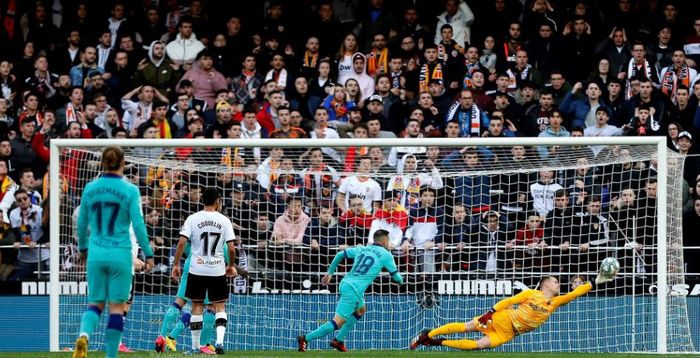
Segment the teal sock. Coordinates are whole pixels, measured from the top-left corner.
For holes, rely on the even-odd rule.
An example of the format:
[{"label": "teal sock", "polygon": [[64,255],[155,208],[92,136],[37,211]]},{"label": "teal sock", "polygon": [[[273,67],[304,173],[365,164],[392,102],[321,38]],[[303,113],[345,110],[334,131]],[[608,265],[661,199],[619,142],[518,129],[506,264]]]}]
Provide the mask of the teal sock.
[{"label": "teal sock", "polygon": [[317,329],[309,333],[305,337],[307,341],[309,341],[317,339],[325,336],[333,332],[338,328],[334,321],[330,320],[317,328]]},{"label": "teal sock", "polygon": [[110,314],[106,332],[105,337],[105,352],[107,358],[116,358],[118,353],[119,343],[121,340],[123,329],[124,323],[124,319],[122,314]]},{"label": "teal sock", "polygon": [[168,309],[165,314],[161,327],[160,332],[160,336],[165,336],[172,330],[176,323],[176,321],[180,315],[181,309],[182,308],[175,303],[173,303]]},{"label": "teal sock", "polygon": [[79,335],[86,335],[89,337],[94,331],[100,319],[101,311],[97,306],[89,305],[86,311],[82,314]]},{"label": "teal sock", "polygon": [[186,311],[182,313],[180,320],[178,320],[175,326],[168,336],[173,339],[177,339],[177,338],[185,328],[189,326],[190,321],[191,317],[191,313],[187,311]]},{"label": "teal sock", "polygon": [[357,316],[353,313],[346,321],[339,331],[336,338],[338,341],[343,342],[348,333],[351,331],[355,324],[361,316]]},{"label": "teal sock", "polygon": [[203,326],[200,339],[200,344],[204,346],[211,343],[211,342],[215,327],[215,312],[210,310],[206,310],[203,319]]}]

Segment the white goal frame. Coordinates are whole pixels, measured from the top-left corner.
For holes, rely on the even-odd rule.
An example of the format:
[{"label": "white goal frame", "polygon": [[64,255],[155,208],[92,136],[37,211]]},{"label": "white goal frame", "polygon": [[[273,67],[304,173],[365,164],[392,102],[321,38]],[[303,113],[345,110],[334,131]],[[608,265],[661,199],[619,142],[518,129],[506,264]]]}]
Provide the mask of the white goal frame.
[{"label": "white goal frame", "polygon": [[[248,148],[274,146],[294,148],[372,146],[384,147],[403,146],[447,146],[452,147],[477,146],[537,146],[606,145],[657,145],[658,172],[664,174],[657,177],[660,192],[657,199],[658,216],[657,227],[657,250],[658,256],[657,279],[658,286],[657,297],[657,353],[667,353],[667,304],[669,292],[667,281],[667,222],[668,204],[666,195],[668,164],[667,137],[592,137],[570,138],[511,137],[507,138],[419,138],[415,139],[395,138],[355,139],[261,139],[257,140],[225,139],[157,139],[153,140],[133,139],[55,139],[50,141],[50,196],[52,212],[50,216],[50,239],[59,243],[60,227],[59,215],[54,214],[59,207],[60,153],[62,149],[71,147],[96,148],[109,146],[140,147],[239,147]],[[60,245],[50,245],[50,320],[49,324],[50,344],[50,351],[55,352],[59,351],[60,296],[61,286],[59,273],[60,267]]]}]

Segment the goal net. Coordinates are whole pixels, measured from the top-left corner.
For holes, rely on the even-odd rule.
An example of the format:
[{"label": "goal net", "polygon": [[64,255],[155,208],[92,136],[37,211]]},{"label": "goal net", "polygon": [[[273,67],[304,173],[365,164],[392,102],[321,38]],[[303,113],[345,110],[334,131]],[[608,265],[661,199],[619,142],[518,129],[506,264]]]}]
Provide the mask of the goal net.
[{"label": "goal net", "polygon": [[[201,208],[201,188],[215,187],[222,193],[223,212],[231,218],[239,241],[237,263],[248,270],[250,276],[229,281],[227,350],[263,350],[296,349],[296,336],[308,332],[333,316],[338,296],[338,284],[352,262],[343,263],[330,287],[319,284],[335,254],[349,246],[370,244],[373,231],[388,229],[394,257],[406,284],[400,287],[390,283],[389,276],[380,276],[366,293],[367,312],[345,340],[351,349],[406,349],[412,336],[422,329],[479,316],[499,300],[536,286],[543,276],[558,277],[563,295],[582,281],[593,280],[603,258],[615,256],[622,266],[617,279],[558,309],[544,325],[497,349],[503,351],[631,352],[693,351],[685,298],[665,288],[684,283],[681,226],[681,209],[683,158],[663,151],[655,142],[627,138],[546,140],[524,139],[340,141],[320,140],[204,141],[178,140],[149,143],[134,141],[53,141],[53,170],[61,179],[50,184],[59,204],[51,206],[54,255],[60,262],[52,266],[52,350],[72,347],[87,300],[85,266],[78,258],[75,225],[83,187],[100,174],[100,153],[107,145],[120,144],[127,154],[126,178],[141,189],[143,211],[157,266],[149,273],[135,273],[133,305],[127,316],[123,342],[133,349],[152,350],[166,311],[175,298],[178,286],[169,278],[179,231],[186,217]],[[91,349],[102,349],[104,321],[90,339]],[[189,329],[178,336],[178,349],[189,349]],[[327,339],[311,342],[310,349],[327,349]]]}]

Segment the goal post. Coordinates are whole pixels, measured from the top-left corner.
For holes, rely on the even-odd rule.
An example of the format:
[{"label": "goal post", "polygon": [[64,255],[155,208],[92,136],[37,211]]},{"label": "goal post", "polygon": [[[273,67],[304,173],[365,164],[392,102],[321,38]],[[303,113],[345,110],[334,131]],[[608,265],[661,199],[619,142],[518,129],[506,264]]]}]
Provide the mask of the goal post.
[{"label": "goal post", "polygon": [[[114,145],[127,148],[127,162],[136,168],[139,181],[164,168],[176,172],[187,171],[211,174],[203,183],[216,183],[220,189],[233,193],[235,180],[218,178],[241,174],[255,175],[231,163],[218,160],[227,147],[251,152],[253,148],[289,148],[295,161],[290,173],[280,169],[278,174],[296,175],[302,191],[317,180],[339,181],[357,174],[357,165],[349,172],[343,170],[344,163],[325,161],[340,170],[324,171],[316,177],[295,163],[308,148],[329,148],[343,152],[349,148],[382,148],[386,158],[391,148],[443,148],[454,156],[440,156],[453,161],[439,168],[427,167],[413,177],[403,172],[403,158],[399,158],[402,170],[380,171],[370,177],[381,183],[382,201],[391,196],[405,208],[406,221],[395,249],[400,271],[408,277],[409,287],[397,290],[382,283],[372,286],[368,304],[390,311],[373,314],[355,328],[372,334],[350,334],[359,342],[353,346],[369,349],[398,349],[406,347],[409,338],[425,326],[470,319],[460,309],[474,316],[494,302],[525,287],[535,288],[536,278],[548,273],[563,277],[562,293],[570,291],[565,286],[575,273],[594,279],[593,269],[606,254],[618,255],[624,268],[616,284],[577,306],[576,301],[552,315],[550,322],[500,350],[632,352],[639,351],[663,353],[693,351],[684,296],[674,296],[669,288],[684,281],[680,232],[680,194],[682,157],[667,151],[665,137],[590,137],[582,138],[503,138],[283,139],[239,140],[227,139],[178,139],[150,140],[128,139],[57,139],[50,141],[50,223],[51,227],[50,298],[50,351],[60,351],[77,332],[72,331],[87,303],[84,291],[71,292],[68,284],[82,288],[84,269],[78,264],[66,267],[72,240],[71,215],[82,187],[101,171],[95,164],[103,148]],[[615,225],[621,246],[610,244],[581,251],[580,244],[570,244],[576,255],[556,245],[536,248],[514,238],[518,235],[532,235],[527,230],[528,217],[537,217],[543,226],[547,216],[531,208],[534,200],[526,198],[526,211],[509,211],[509,206],[468,205],[457,198],[508,196],[500,189],[477,183],[476,177],[497,178],[502,187],[521,191],[533,184],[504,181],[536,177],[540,171],[551,171],[557,177],[553,182],[574,179],[580,147],[629,148],[626,158],[610,150],[605,158],[591,158],[586,163],[591,171],[599,170],[610,190],[597,192],[607,210],[620,190],[632,185],[641,192],[645,183],[625,172],[625,161],[655,162],[653,168],[658,189],[652,221],[640,221],[636,216],[623,218],[649,227],[621,229],[622,216],[616,216],[605,224]],[[228,330],[263,322],[257,313],[263,310],[293,338],[309,325],[302,321],[331,318],[336,290],[324,291],[317,285],[325,263],[339,249],[336,245],[314,258],[313,243],[305,242],[292,250],[269,245],[262,251],[251,245],[245,247],[253,263],[250,279],[228,304],[230,323],[236,313],[240,324]],[[162,273],[139,275],[136,301],[125,331],[136,326],[136,348],[149,349],[163,309],[172,301],[176,286],[169,282],[168,252],[163,247]],[[431,185],[441,226],[452,220],[454,205],[467,208],[471,240],[463,244],[446,245],[447,249],[418,244],[419,231],[412,214],[420,212],[422,191]],[[503,242],[485,245],[479,241],[479,230],[487,230],[489,214],[498,211],[498,226],[516,215],[506,232],[511,245],[504,249]],[[577,328],[602,340],[597,346],[548,341],[538,331],[542,329],[560,340]],[[334,219],[341,220],[337,206],[337,183],[329,197],[312,205],[304,201],[303,210],[316,220],[322,207],[331,206]],[[264,342],[259,329],[250,326],[246,340],[232,349],[284,349]],[[189,147],[207,152],[187,161],[174,157],[150,157],[151,152],[134,148],[160,148],[161,154]],[[489,163],[472,170],[461,163],[465,146],[474,148],[479,157],[494,155]],[[531,155],[521,168],[505,163],[503,152],[520,145]],[[286,197],[298,195],[285,191],[265,206],[272,221],[283,214]],[[611,314],[621,321],[610,328],[594,322],[582,323],[578,320],[591,320],[592,314]],[[635,248],[637,232],[654,233],[653,248]],[[563,148],[556,160],[539,158],[536,148]],[[296,315],[289,312],[314,304],[323,312],[306,312]],[[394,316],[401,320],[398,332],[385,333]],[[173,221],[154,228],[170,232],[177,229]],[[614,337],[604,337],[595,330],[621,335],[619,346]],[[66,153],[80,153],[79,159],[66,164]],[[631,316],[628,305],[641,312],[639,320]],[[409,179],[424,183],[411,192]],[[401,253],[404,239],[412,243],[405,255]],[[407,149],[406,153],[417,153],[425,161],[426,152]],[[73,191],[69,204],[63,191]],[[404,185],[400,194],[391,183]],[[172,189],[156,188],[158,195]],[[380,336],[388,338],[386,343],[374,340]],[[449,255],[450,263],[437,262]],[[144,183],[140,189],[153,193]],[[418,307],[406,307],[410,301]],[[570,189],[578,195],[577,186]],[[265,251],[265,264],[260,254]],[[233,310],[235,304],[244,308]]]}]

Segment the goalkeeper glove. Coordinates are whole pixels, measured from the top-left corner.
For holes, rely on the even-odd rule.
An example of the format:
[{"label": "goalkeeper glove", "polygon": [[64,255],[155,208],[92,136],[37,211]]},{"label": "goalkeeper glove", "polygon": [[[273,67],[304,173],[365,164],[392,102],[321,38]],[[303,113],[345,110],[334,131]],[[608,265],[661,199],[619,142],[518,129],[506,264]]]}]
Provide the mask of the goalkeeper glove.
[{"label": "goalkeeper glove", "polygon": [[480,317],[478,318],[478,322],[481,327],[481,328],[485,329],[492,321],[492,317],[495,312],[496,312],[494,308],[492,308]]},{"label": "goalkeeper glove", "polygon": [[595,284],[597,285],[613,281],[615,275],[609,276],[603,272],[601,271],[599,271],[597,276],[595,280]]}]

